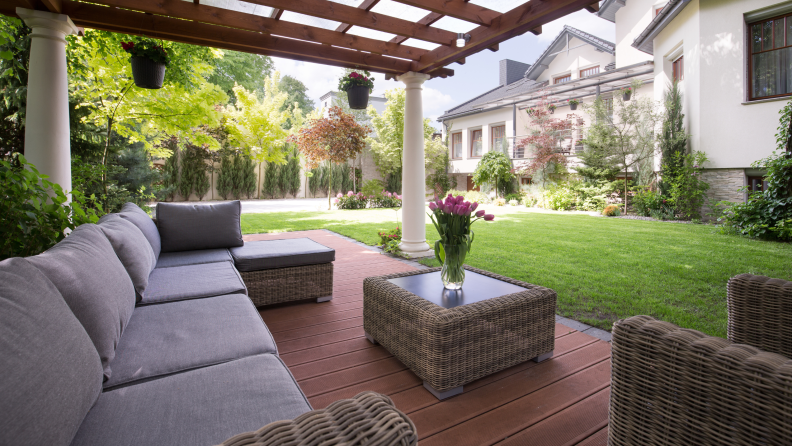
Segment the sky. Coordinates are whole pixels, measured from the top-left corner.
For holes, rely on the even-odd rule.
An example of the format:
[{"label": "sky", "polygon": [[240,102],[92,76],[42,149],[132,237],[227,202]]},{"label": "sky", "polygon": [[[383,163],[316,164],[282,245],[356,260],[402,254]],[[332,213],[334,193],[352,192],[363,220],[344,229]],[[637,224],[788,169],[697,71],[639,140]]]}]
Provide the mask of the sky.
[{"label": "sky", "polygon": [[[614,24],[586,11],[579,11],[543,26],[543,33],[538,36],[528,33],[511,39],[500,44],[500,50],[496,52],[485,50],[467,58],[466,65],[451,64],[447,67],[456,71],[453,77],[431,79],[424,84],[423,97],[424,116],[432,119],[434,125],[439,128],[436,118],[449,109],[498,86],[499,78],[499,60],[509,59],[532,64],[561,31],[564,25],[572,26],[613,43],[615,34]],[[282,75],[290,75],[302,81],[307,87],[309,96],[318,107],[322,95],[337,88],[338,79],[343,72],[342,68],[277,58],[273,58],[276,70]],[[383,96],[386,89],[403,88],[404,84],[394,80],[384,81],[384,75],[373,73],[375,80],[374,96]]]}]

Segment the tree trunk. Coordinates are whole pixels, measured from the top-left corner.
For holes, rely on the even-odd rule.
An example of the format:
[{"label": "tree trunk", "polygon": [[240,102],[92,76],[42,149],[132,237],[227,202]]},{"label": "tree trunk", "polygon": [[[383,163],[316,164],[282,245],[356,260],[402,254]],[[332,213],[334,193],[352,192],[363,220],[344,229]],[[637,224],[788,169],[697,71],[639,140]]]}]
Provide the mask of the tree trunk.
[{"label": "tree trunk", "polygon": [[328,195],[328,210],[332,210],[331,203],[331,199],[333,183],[332,170],[332,162],[329,162],[329,174]]},{"label": "tree trunk", "polygon": [[627,166],[625,169],[625,177],[624,179],[625,183],[625,187],[624,210],[624,214],[627,215],[627,208],[628,192],[627,173]]},{"label": "tree trunk", "polygon": [[257,198],[260,199],[261,197],[261,191],[262,175],[262,166],[263,162],[259,162],[259,172],[257,180]]}]

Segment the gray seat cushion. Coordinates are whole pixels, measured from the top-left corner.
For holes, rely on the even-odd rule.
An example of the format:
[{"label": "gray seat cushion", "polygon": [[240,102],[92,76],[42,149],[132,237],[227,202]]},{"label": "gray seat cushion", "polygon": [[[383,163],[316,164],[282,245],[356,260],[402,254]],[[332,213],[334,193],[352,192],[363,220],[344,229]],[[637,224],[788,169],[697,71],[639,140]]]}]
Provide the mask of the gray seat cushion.
[{"label": "gray seat cushion", "polygon": [[111,365],[113,373],[109,381],[105,382],[104,387],[108,388],[120,385],[264,353],[278,353],[273,338],[249,298],[245,295],[235,294],[201,299],[138,307],[134,312],[116,350],[116,356]]},{"label": "gray seat cushion", "polygon": [[149,242],[156,257],[159,257],[161,250],[161,242],[159,233],[157,226],[148,214],[134,203],[125,203],[119,215],[136,225],[141,231]]},{"label": "gray seat cushion", "polygon": [[45,252],[26,259],[48,277],[56,287],[93,342],[100,356],[104,370],[105,379],[109,378],[111,373],[109,365],[115,354],[115,349],[134,308],[136,299],[134,286],[122,263],[116,255],[109,241],[98,226],[93,224],[85,224],[78,227],[66,238]]},{"label": "gray seat cushion", "polygon": [[156,265],[157,268],[164,268],[168,267],[179,266],[226,261],[232,262],[233,260],[228,250],[223,247],[218,249],[213,249],[190,251],[173,252],[161,253]]},{"label": "gray seat cushion", "polygon": [[140,303],[141,305],[232,294],[247,294],[247,290],[241,277],[231,262],[216,262],[210,263],[162,268],[155,268],[150,275],[148,288]]},{"label": "gray seat cushion", "polygon": [[308,238],[300,238],[296,239],[287,239],[247,242],[241,247],[229,249],[239,271],[247,272],[278,268],[328,263],[335,261],[335,251]]},{"label": "gray seat cushion", "polygon": [[0,359],[2,374],[0,387],[0,445],[40,444],[55,445],[69,445],[88,411],[101,393],[103,375],[101,361],[92,342],[51,281],[25,259],[13,258],[0,262]]},{"label": "gray seat cushion", "polygon": [[276,355],[264,354],[193,370],[142,383],[104,392],[86,418],[73,442],[72,446],[89,445],[133,445],[184,446],[216,445],[236,434],[256,430],[273,421],[291,419],[312,409],[286,367]]},{"label": "gray seat cushion", "polygon": [[148,278],[157,263],[157,259],[149,243],[137,226],[116,214],[107,214],[100,219],[98,225],[110,242],[114,250],[130,277],[135,288],[138,302],[142,297],[148,284]]},{"label": "gray seat cushion", "polygon": [[227,202],[194,204],[196,203],[158,203],[156,208],[157,222],[162,243],[162,252],[172,252],[221,248],[228,248],[243,245],[241,230],[241,204],[238,200]]}]

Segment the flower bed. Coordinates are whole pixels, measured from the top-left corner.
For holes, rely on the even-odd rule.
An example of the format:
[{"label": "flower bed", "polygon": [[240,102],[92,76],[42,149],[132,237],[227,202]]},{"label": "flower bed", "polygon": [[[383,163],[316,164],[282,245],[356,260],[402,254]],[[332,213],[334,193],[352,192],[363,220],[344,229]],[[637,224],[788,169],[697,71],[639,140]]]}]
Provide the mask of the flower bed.
[{"label": "flower bed", "polygon": [[384,191],[379,195],[375,195],[365,196],[362,192],[354,193],[350,190],[346,195],[339,193],[334,201],[339,210],[374,208],[397,208],[401,207],[402,197],[395,193]]}]

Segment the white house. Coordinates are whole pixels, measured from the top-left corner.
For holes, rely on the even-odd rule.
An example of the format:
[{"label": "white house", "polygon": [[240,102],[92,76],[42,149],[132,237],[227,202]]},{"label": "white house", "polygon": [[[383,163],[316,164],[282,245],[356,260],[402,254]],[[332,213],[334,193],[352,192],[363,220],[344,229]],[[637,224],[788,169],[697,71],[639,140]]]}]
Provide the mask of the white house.
[{"label": "white house", "polygon": [[[452,131],[460,134],[455,141],[461,141],[461,156],[454,160],[454,171],[465,177],[475,168],[477,158],[470,156],[471,138],[477,140],[481,128],[483,150],[491,149],[491,129],[502,122],[506,124],[507,137],[519,136],[524,127],[519,120],[526,116],[520,112],[537,92],[539,86],[530,85],[532,80],[545,85],[551,98],[560,102],[573,95],[587,102],[593,98],[591,86],[597,82],[602,96],[629,83],[630,78],[639,78],[646,85],[637,93],[661,102],[672,80],[678,80],[684,96],[684,109],[691,150],[703,151],[709,158],[704,177],[711,185],[710,198],[717,200],[742,201],[746,195],[738,190],[745,185],[757,190],[762,188],[764,171],[751,167],[754,162],[771,155],[776,145],[775,136],[780,110],[792,95],[792,1],[754,0],[605,0],[600,4],[599,17],[615,23],[616,43],[608,43],[568,26],[534,64],[526,68],[522,78],[512,73],[506,84],[458,106],[439,117],[444,123],[453,122]],[[583,76],[586,66],[601,66],[599,75]],[[512,61],[502,61],[501,73],[503,78],[504,66],[516,66]]]}]

